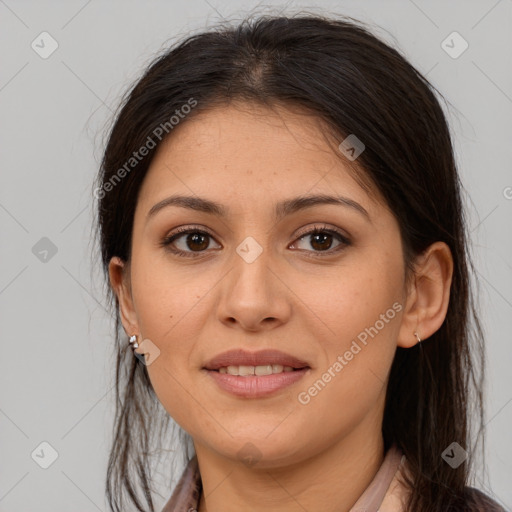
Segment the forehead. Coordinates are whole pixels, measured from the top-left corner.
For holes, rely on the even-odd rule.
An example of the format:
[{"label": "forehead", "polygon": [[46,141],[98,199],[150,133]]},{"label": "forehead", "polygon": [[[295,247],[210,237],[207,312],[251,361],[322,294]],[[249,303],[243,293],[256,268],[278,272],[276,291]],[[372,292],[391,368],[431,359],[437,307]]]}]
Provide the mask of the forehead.
[{"label": "forehead", "polygon": [[184,192],[221,197],[229,195],[255,199],[279,195],[304,194],[310,192],[332,193],[333,191],[347,193],[361,200],[369,195],[356,179],[353,166],[342,156],[337,148],[339,143],[319,117],[301,110],[277,106],[272,109],[259,105],[234,103],[226,107],[218,107],[197,113],[181,122],[160,146],[152,162],[141,191],[141,199],[150,197],[154,200],[164,196],[177,188]]}]

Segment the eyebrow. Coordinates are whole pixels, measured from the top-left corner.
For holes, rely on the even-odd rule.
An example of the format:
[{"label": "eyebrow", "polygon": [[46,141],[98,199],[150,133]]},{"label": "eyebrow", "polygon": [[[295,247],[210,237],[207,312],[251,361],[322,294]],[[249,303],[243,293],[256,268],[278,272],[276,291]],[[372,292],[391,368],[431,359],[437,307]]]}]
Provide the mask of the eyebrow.
[{"label": "eyebrow", "polygon": [[[321,205],[339,205],[351,208],[364,216],[370,221],[370,217],[366,209],[361,205],[355,201],[349,198],[341,196],[333,196],[321,194],[317,195],[301,196],[290,199],[284,200],[276,204],[273,218],[277,221],[290,214],[316,206]],[[163,209],[170,206],[175,206],[214,215],[223,218],[227,217],[228,211],[224,206],[214,201],[204,198],[193,196],[174,195],[164,199],[153,206],[149,211],[147,215],[147,220]]]}]

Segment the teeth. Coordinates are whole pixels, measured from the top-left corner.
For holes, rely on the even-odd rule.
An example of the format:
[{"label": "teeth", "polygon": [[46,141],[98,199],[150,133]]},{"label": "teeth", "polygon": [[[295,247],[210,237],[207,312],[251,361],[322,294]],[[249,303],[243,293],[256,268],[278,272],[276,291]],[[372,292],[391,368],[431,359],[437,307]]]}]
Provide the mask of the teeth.
[{"label": "teeth", "polygon": [[219,368],[219,373],[242,376],[246,376],[257,375],[257,376],[275,374],[285,372],[294,371],[293,367],[289,366],[285,366],[278,364],[273,364],[271,365],[249,366],[244,365],[223,367]]}]

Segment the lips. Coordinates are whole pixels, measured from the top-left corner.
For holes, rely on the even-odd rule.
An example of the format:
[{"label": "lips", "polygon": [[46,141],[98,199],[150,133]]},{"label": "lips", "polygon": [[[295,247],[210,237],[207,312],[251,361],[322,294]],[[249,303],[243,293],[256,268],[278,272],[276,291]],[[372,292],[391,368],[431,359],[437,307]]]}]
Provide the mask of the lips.
[{"label": "lips", "polygon": [[204,365],[204,371],[216,384],[220,390],[240,399],[257,399],[275,396],[286,388],[297,383],[313,370],[307,362],[289,354],[276,350],[268,349],[255,352],[251,352],[241,349],[227,351],[218,355]]},{"label": "lips", "polygon": [[260,366],[276,364],[278,365],[289,366],[295,369],[310,368],[308,363],[293,356],[280,351],[271,349],[254,352],[250,352],[242,349],[235,349],[219,354],[206,363],[204,368],[208,370],[215,371],[222,367],[235,366]]}]

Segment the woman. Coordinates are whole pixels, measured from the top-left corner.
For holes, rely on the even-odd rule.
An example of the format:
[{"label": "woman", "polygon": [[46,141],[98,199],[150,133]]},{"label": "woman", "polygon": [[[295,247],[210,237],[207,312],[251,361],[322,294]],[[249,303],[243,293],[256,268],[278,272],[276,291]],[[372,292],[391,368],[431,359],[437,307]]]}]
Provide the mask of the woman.
[{"label": "woman", "polygon": [[495,501],[470,486],[470,462],[474,455],[470,414],[473,401],[482,420],[482,338],[469,287],[470,262],[458,179],[447,122],[430,84],[402,56],[353,19],[337,20],[314,16],[248,19],[236,28],[221,28],[191,37],[156,59],[127,96],[110,133],[96,187],[102,261],[116,315],[117,365],[116,435],[110,457],[106,486],[111,510],[123,510],[123,491],[137,510],[154,510],[148,453],[154,439],[156,419],[163,414],[160,437],[172,417],[194,446],[188,464],[164,511],[292,510],[412,512],[503,510]]}]

